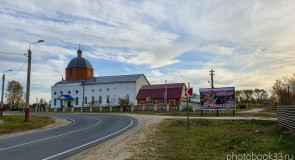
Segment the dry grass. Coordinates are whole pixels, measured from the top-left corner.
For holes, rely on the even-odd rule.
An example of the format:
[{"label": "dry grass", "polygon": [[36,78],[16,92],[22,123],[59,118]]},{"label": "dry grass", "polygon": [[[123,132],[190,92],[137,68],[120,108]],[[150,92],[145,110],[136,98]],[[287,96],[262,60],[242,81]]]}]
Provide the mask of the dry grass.
[{"label": "dry grass", "polygon": [[185,120],[164,120],[156,127],[156,131],[148,136],[148,138],[145,142],[141,143],[139,147],[142,147],[144,152],[138,153],[130,159],[167,159],[171,160],[186,159],[195,159],[199,160],[206,159],[226,159],[227,155],[233,153],[237,154],[250,153],[262,154],[275,153],[291,154],[295,155],[295,135],[290,133],[286,133],[284,128],[278,127],[275,121],[242,120],[211,120],[200,119],[196,120],[191,120],[190,126],[190,130],[186,129],[187,124]]}]

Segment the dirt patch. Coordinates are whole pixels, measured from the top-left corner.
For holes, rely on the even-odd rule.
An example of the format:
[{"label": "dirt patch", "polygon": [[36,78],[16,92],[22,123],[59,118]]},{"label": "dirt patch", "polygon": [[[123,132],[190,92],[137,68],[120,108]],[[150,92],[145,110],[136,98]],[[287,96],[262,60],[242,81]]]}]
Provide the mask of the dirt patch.
[{"label": "dirt patch", "polygon": [[7,134],[5,135],[1,135],[0,138],[5,138],[10,137],[23,135],[33,133],[47,130],[59,127],[73,123],[71,121],[64,119],[52,117],[53,118],[55,119],[55,123],[52,124],[41,128],[35,129],[34,129],[27,131],[16,133]]},{"label": "dirt patch", "polygon": [[138,119],[139,125],[134,128],[128,131],[123,134],[103,143],[91,148],[70,157],[66,158],[66,160],[103,160],[107,159],[118,160],[127,159],[133,156],[136,152],[140,151],[140,148],[136,147],[145,140],[147,135],[151,132],[153,132],[151,128],[161,121],[168,117],[162,116],[147,115],[143,115],[123,114],[125,115],[133,117],[137,119]]}]

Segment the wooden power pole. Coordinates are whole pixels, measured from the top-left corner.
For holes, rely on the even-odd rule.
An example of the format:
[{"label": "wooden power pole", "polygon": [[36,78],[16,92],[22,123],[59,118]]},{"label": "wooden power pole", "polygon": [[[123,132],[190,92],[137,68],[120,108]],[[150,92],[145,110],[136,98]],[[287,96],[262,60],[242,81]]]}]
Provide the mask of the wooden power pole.
[{"label": "wooden power pole", "polygon": [[214,86],[213,83],[214,85],[213,78],[214,74],[215,76],[214,72],[215,72],[212,68],[209,72],[211,73],[209,74],[211,77],[211,88],[214,88]]}]

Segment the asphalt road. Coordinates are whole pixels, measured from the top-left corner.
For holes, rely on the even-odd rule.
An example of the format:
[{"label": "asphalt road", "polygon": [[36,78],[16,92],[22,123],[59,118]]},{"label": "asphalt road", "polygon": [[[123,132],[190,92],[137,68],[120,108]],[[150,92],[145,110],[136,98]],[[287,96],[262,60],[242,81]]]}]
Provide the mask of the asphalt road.
[{"label": "asphalt road", "polygon": [[37,114],[40,115],[47,115],[60,118],[65,118],[70,120],[73,122],[72,124],[49,130],[15,137],[4,138],[0,138],[0,159],[7,160],[33,160],[62,159],[70,156],[91,147],[101,143],[121,134],[137,125],[138,121],[131,117],[119,115],[109,114],[55,114]]}]

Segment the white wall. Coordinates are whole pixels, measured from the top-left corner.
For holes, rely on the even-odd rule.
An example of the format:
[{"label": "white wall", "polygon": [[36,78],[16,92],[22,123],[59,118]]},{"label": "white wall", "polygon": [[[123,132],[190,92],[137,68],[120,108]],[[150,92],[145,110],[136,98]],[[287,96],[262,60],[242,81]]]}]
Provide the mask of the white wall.
[{"label": "white wall", "polygon": [[[56,105],[54,105],[54,101],[55,97],[56,99],[62,94],[60,93],[62,90],[63,94],[64,95],[69,95],[74,98],[74,100],[77,96],[78,98],[79,105],[75,105],[75,101],[76,100],[72,101],[72,105],[75,107],[81,106],[82,104],[82,88],[81,83],[68,83],[66,84],[56,84],[56,85],[51,87],[51,107],[53,108],[57,107],[58,108],[62,107],[60,105],[60,101],[58,100],[56,100]],[[77,89],[78,93],[77,95],[76,91]],[[56,92],[56,95],[54,95],[54,92]],[[68,91],[72,92],[69,94]]]},{"label": "white wall", "polygon": [[[99,96],[102,96],[102,106],[107,106],[107,97],[108,95],[111,103],[113,99],[113,101],[112,105],[118,105],[118,98],[126,98],[127,95],[129,95],[129,99],[134,105],[138,105],[137,104],[136,98],[138,91],[142,85],[146,85],[148,84],[146,80],[142,77],[144,79],[139,78],[139,82],[119,83],[101,84],[85,85],[84,88],[84,97],[87,97],[87,104],[84,104],[84,107],[88,106],[88,103],[92,101],[92,96],[94,96],[94,100],[99,100]],[[82,101],[83,103],[82,95],[83,97],[82,87],[81,83],[68,83],[66,84],[55,84],[57,85],[51,87],[51,108],[56,108],[54,107],[60,108],[60,101],[56,99],[56,105],[54,105],[54,98],[58,98],[61,94],[60,92],[62,91],[64,95],[70,95],[74,99],[71,104],[75,107],[82,107]],[[76,105],[75,100],[77,96],[78,98],[78,105]],[[78,90],[78,94],[77,95],[76,90]],[[54,95],[54,92],[56,92],[56,95]],[[69,94],[68,91],[72,92]],[[109,89],[109,91],[106,90]]]},{"label": "white wall", "polygon": [[[136,104],[136,94],[135,90],[136,88],[136,84],[135,82],[131,82],[129,83],[121,83],[103,84],[89,85],[85,85],[85,97],[87,97],[87,102],[91,102],[92,98],[92,96],[94,96],[94,100],[99,100],[99,96],[102,96],[102,106],[107,106],[107,96],[109,96],[109,98],[110,102],[114,101],[110,104],[112,105],[118,105],[118,98],[126,98],[127,95],[129,95],[129,99],[132,103]],[[107,90],[108,88],[109,90],[109,91]],[[85,103],[84,106],[86,106]],[[101,88],[101,92],[100,90]]]}]

